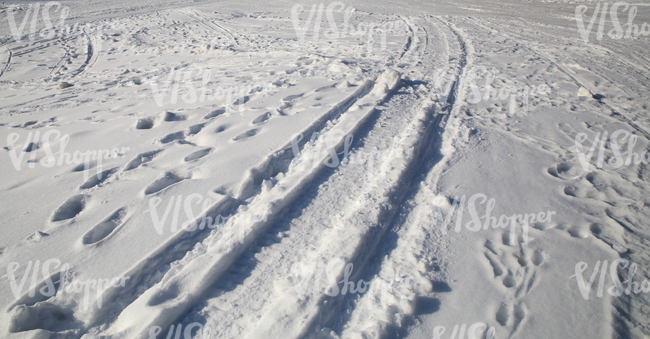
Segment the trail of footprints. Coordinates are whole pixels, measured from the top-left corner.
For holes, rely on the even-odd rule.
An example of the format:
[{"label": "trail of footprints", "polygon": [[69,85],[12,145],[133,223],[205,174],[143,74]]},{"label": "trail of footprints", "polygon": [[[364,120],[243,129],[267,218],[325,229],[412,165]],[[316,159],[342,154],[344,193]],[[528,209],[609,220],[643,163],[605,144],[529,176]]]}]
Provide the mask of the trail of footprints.
[{"label": "trail of footprints", "polygon": [[[91,163],[75,165],[70,171],[74,173],[91,173],[79,187],[79,191],[86,191],[95,188],[99,188],[108,183],[111,177],[117,177],[118,172],[126,172],[131,171],[153,160],[163,152],[164,148],[136,154],[120,171],[119,167],[113,167],[96,174],[92,170],[96,168],[96,163]],[[129,209],[125,206],[118,209],[109,215],[102,221],[90,228],[81,238],[81,243],[87,246],[99,243],[123,227],[128,216]],[[50,219],[53,224],[72,220],[83,212],[91,198],[90,194],[84,193],[78,193],[68,199],[54,211]],[[176,141],[183,143],[189,143],[184,138],[200,133],[207,125],[226,112],[226,108],[218,108],[205,115],[203,119],[208,121],[190,126],[184,130],[166,135],[158,141],[164,145]],[[145,187],[144,192],[145,196],[157,193],[172,185],[191,178],[191,174],[181,174],[175,171],[168,171]],[[165,112],[159,116],[147,117],[138,119],[134,129],[141,130],[153,129],[159,122],[179,122],[188,120],[188,115],[170,112]],[[183,162],[191,162],[207,156],[213,151],[213,147],[206,147],[193,152],[183,158]],[[261,130],[255,127],[236,136],[231,140],[240,141],[254,136]],[[252,120],[251,124],[257,126],[262,125],[273,116],[269,111]],[[30,236],[28,240],[37,240],[50,234],[39,231],[34,235]],[[37,121],[31,121],[20,126],[14,127],[31,128],[40,127]],[[28,153],[38,149],[39,145],[31,143],[24,148]],[[222,124],[213,131],[219,133],[225,131],[230,125]],[[12,306],[23,304],[29,307],[38,301],[24,303],[18,303]],[[303,96],[301,94],[293,96],[291,100]]]},{"label": "trail of footprints", "polygon": [[[53,330],[64,323],[75,321],[72,310],[46,302],[57,294],[49,296],[37,292],[33,297],[27,292],[5,310],[11,314],[10,332],[21,332],[35,329],[34,327]],[[80,192],[69,198],[53,212],[49,222],[56,224],[71,221],[85,210],[91,198],[89,191],[100,188],[109,183],[109,179],[114,178],[118,180],[119,167],[115,167],[96,173],[90,171],[96,167],[95,163],[74,165],[70,172],[77,173],[83,172],[89,174],[79,188]],[[101,221],[87,230],[80,240],[81,244],[85,246],[95,246],[113,235],[126,225],[130,210],[126,205],[114,211]],[[163,176],[155,180],[144,189],[145,195],[154,194],[173,184],[189,178],[167,171]],[[134,170],[151,161],[163,152],[164,148],[141,153],[137,155],[122,168],[122,173]],[[44,309],[53,314],[58,316],[59,321],[51,324],[42,323],[36,324],[29,320]],[[54,273],[49,279],[54,283],[53,289],[58,290],[63,280],[71,282],[73,273],[69,271],[63,278],[61,272]],[[144,118],[137,121],[135,129],[152,129],[157,122],[157,118]],[[166,121],[183,121],[188,118],[183,115],[167,112],[159,120]],[[206,124],[202,123],[191,126],[182,133],[189,135],[198,134]],[[187,161],[207,155],[211,149],[207,148],[193,153],[186,157]],[[27,239],[34,241],[50,235],[45,232],[38,231]],[[44,288],[47,280],[43,280],[36,288]],[[36,145],[28,145],[29,148],[37,149]]]},{"label": "trail of footprints", "polygon": [[[97,173],[91,171],[97,167],[97,163],[75,165],[69,172],[81,174],[81,172],[89,174],[79,186],[78,193],[70,197],[51,214],[50,221],[55,227],[62,223],[71,222],[85,210],[92,198],[91,193],[113,182],[120,180],[120,174],[132,171],[152,161],[170,147],[177,143],[200,147],[191,142],[191,138],[202,132],[208,131],[207,126],[218,121],[220,116],[228,113],[228,108],[222,107],[211,111],[201,118],[202,122],[191,125],[183,130],[167,134],[157,141],[161,148],[140,153],[127,162],[123,167],[112,167]],[[59,314],[61,323],[75,321],[70,309],[62,308],[50,303],[43,303],[53,297],[36,298],[42,294],[31,297],[26,293],[6,310],[13,313],[12,322],[12,332],[32,330],[25,317],[45,306],[52,314]],[[136,212],[131,210],[125,205],[113,211],[98,223],[89,228],[78,241],[85,247],[98,246],[128,225],[129,216]],[[231,142],[240,142],[254,137],[260,133],[263,125],[274,117],[291,115],[291,109],[295,101],[304,97],[306,93],[300,93],[283,97],[278,108],[264,112],[250,121],[251,128],[233,137]],[[191,173],[185,173],[180,169],[167,171],[144,188],[144,199],[184,180],[192,179]],[[184,122],[190,119],[189,115],[168,111],[157,115],[139,118],[135,123],[135,130],[151,130],[160,124]],[[213,153],[214,148],[205,146],[183,157],[185,163],[196,161]],[[16,127],[27,128],[39,128],[56,121],[55,117],[46,122],[31,121]],[[222,123],[210,131],[214,133],[222,133],[232,126],[227,123]],[[60,271],[51,276],[56,290],[62,284]],[[36,242],[49,234],[43,231],[38,231],[28,239]],[[317,89],[313,93],[326,91],[336,88],[337,83]],[[39,151],[39,144],[26,145],[26,152]],[[236,100],[234,104],[240,104],[250,100],[249,95]],[[70,282],[73,278],[70,272],[63,279]],[[348,82],[344,81],[345,88],[351,86]],[[40,285],[45,285],[45,279]],[[62,324],[55,324],[51,326],[59,326]]]},{"label": "trail of footprints", "polygon": [[[119,227],[128,209],[124,206],[114,213],[105,220],[94,226],[83,236],[82,243],[86,245],[97,243],[108,236]],[[53,214],[51,218],[51,222],[60,222],[72,219],[81,213],[85,208],[90,196],[86,194],[77,194],[64,202]],[[169,134],[158,141],[164,145],[177,140],[182,143],[189,143],[184,138],[200,133],[215,118],[225,113],[226,109],[220,108],[212,111],[203,117],[207,122],[192,125],[182,131]],[[145,187],[144,194],[149,195],[159,192],[172,185],[191,178],[191,174],[183,174],[173,171],[168,171]],[[170,112],[164,112],[161,116],[141,118],[136,122],[135,129],[152,129],[159,121],[170,122],[176,122],[188,120],[188,115]],[[119,167],[114,167],[95,174],[90,175],[78,189],[86,190],[102,186],[112,176],[118,173]],[[159,149],[138,154],[123,167],[122,172],[131,171],[149,162],[162,153],[165,149]],[[207,156],[214,150],[210,146],[191,153],[183,158],[183,162],[191,162]],[[260,129],[251,129],[233,138],[233,141],[239,141],[256,135]],[[87,172],[94,168],[96,163],[75,165],[71,172]],[[268,111],[254,119],[251,124],[260,125],[270,119],[271,115]],[[214,132],[218,133],[224,131],[229,126],[221,125]],[[29,151],[36,149],[37,145],[28,145]]]},{"label": "trail of footprints", "polygon": [[544,263],[545,255],[543,249],[530,249],[522,237],[514,237],[508,232],[504,232],[498,241],[486,240],[484,253],[493,270],[495,279],[509,290],[507,294],[507,300],[501,303],[496,313],[495,321],[502,326],[508,327],[512,335],[516,333],[525,320],[527,312],[526,305],[522,302],[522,298],[533,289],[537,280],[537,268]]},{"label": "trail of footprints", "polygon": [[[52,212],[49,223],[55,227],[72,222],[91,205],[92,193],[120,179],[121,174],[135,170],[151,162],[168,148],[178,143],[198,146],[191,142],[192,137],[209,130],[206,126],[217,121],[219,117],[227,112],[227,108],[217,108],[202,117],[202,121],[188,127],[181,131],[174,132],[164,136],[156,141],[159,148],[141,153],[132,158],[122,167],[112,167],[95,174],[93,170],[98,166],[94,163],[75,165],[69,171],[80,177],[82,172],[90,175],[84,178],[76,192]],[[33,312],[43,308],[55,315],[60,315],[59,321],[64,322],[75,321],[71,309],[66,309],[47,303],[34,306],[38,303],[46,301],[52,297],[36,298],[42,295],[37,293],[35,298],[30,298],[28,294],[24,295],[6,310],[9,311],[17,307],[12,323],[12,332],[18,332],[32,329],[26,320]],[[110,213],[99,222],[88,229],[79,240],[87,248],[98,245],[127,226],[130,215],[137,212],[123,205]],[[233,142],[248,140],[262,132],[262,126],[275,117],[292,114],[290,111],[294,101],[303,97],[305,93],[284,97],[280,103],[280,108],[264,112],[252,120],[250,129],[231,138]],[[191,174],[186,174],[180,169],[167,171],[144,188],[144,197],[160,192],[170,186],[191,178]],[[188,115],[172,112],[165,112],[159,115],[138,118],[134,125],[135,129],[140,131],[151,130],[162,123],[177,123],[191,119]],[[203,146],[182,158],[185,163],[192,162],[207,156],[214,152],[214,148]],[[68,52],[60,62],[60,69],[53,69],[53,76],[58,77],[65,71],[69,58],[75,52],[70,45],[65,44]],[[46,122],[30,121],[22,125],[12,127],[39,128],[57,121],[55,117]],[[59,288],[62,282],[58,271],[52,277],[55,290]],[[210,132],[217,133],[225,132],[231,125],[223,123]],[[46,232],[38,231],[29,238],[33,240],[48,236]],[[26,145],[26,152],[40,151],[38,144]],[[245,103],[250,100],[250,95],[237,99],[233,105]],[[318,89],[314,92],[324,91],[334,88],[336,84]],[[62,280],[72,280],[72,276],[67,276]],[[44,282],[36,288],[43,287]],[[298,67],[303,66],[298,62]],[[50,325],[38,325],[47,327]]]},{"label": "trail of footprints", "polygon": [[544,263],[545,255],[543,249],[532,249],[528,248],[522,237],[516,238],[511,236],[510,232],[504,232],[498,241],[486,240],[484,254],[493,269],[495,280],[508,289],[507,297],[505,301],[501,303],[496,313],[495,319],[501,326],[510,328],[510,337],[521,328],[526,317],[527,311],[526,305],[522,300],[525,295],[533,289],[537,280],[537,268]]}]

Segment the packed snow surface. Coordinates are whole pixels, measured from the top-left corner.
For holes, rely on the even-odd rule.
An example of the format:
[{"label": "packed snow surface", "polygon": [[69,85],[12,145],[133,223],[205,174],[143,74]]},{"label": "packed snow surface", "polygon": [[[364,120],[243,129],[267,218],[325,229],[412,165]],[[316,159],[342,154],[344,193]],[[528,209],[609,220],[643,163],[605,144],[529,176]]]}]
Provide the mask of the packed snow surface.
[{"label": "packed snow surface", "polygon": [[0,6],[0,338],[23,338],[650,338],[650,43],[650,7],[648,3],[510,0],[320,2],[262,1],[116,0],[41,2],[13,0]]}]

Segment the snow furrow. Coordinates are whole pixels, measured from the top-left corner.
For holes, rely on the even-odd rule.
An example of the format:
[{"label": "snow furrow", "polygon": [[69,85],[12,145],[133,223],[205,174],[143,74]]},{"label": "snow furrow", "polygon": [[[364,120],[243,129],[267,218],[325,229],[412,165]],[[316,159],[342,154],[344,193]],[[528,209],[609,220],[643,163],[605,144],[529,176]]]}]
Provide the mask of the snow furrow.
[{"label": "snow furrow", "polygon": [[79,67],[79,68],[72,73],[71,78],[75,77],[84,72],[88,68],[92,65],[91,60],[96,61],[98,56],[98,51],[93,45],[92,39],[88,34],[88,33],[84,31],[86,38],[86,58],[83,63]]}]

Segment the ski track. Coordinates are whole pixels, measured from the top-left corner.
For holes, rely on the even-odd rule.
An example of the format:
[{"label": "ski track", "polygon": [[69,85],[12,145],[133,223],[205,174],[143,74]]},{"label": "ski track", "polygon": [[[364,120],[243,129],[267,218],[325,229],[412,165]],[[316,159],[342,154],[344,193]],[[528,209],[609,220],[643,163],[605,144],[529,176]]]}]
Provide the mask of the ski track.
[{"label": "ski track", "polygon": [[[87,39],[86,52],[86,58],[79,68],[72,73],[71,77],[73,78],[77,76],[87,70],[87,68],[91,67],[93,63],[97,60],[98,56],[98,50],[93,46],[92,39],[87,32],[83,32]],[[91,64],[91,59],[93,61]]]},{"label": "ski track", "polygon": [[11,64],[11,60],[13,52],[9,49],[10,48],[5,47],[7,49],[8,53],[8,55],[5,67],[4,67],[0,73],[0,78],[8,70]]},{"label": "ski track", "polygon": [[193,20],[202,24],[210,30],[217,33],[221,34],[226,33],[226,35],[230,37],[236,44],[240,44],[237,39],[230,30],[225,29],[225,28],[214,21],[207,18],[201,13],[197,10],[183,10],[181,12]]}]

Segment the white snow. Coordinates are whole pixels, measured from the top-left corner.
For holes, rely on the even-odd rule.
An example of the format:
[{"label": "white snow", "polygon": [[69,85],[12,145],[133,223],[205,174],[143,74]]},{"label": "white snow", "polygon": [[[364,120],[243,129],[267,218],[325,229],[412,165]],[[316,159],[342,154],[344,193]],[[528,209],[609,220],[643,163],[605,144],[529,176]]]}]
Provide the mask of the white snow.
[{"label": "white snow", "polygon": [[[138,2],[103,1],[19,2],[0,3],[0,176],[0,306],[0,338],[650,338],[650,258],[647,245],[650,234],[649,102],[650,60],[647,55],[650,14],[648,4],[580,1],[393,1],[301,3],[297,2],[148,0]],[[636,24],[640,33],[623,34]]]}]

